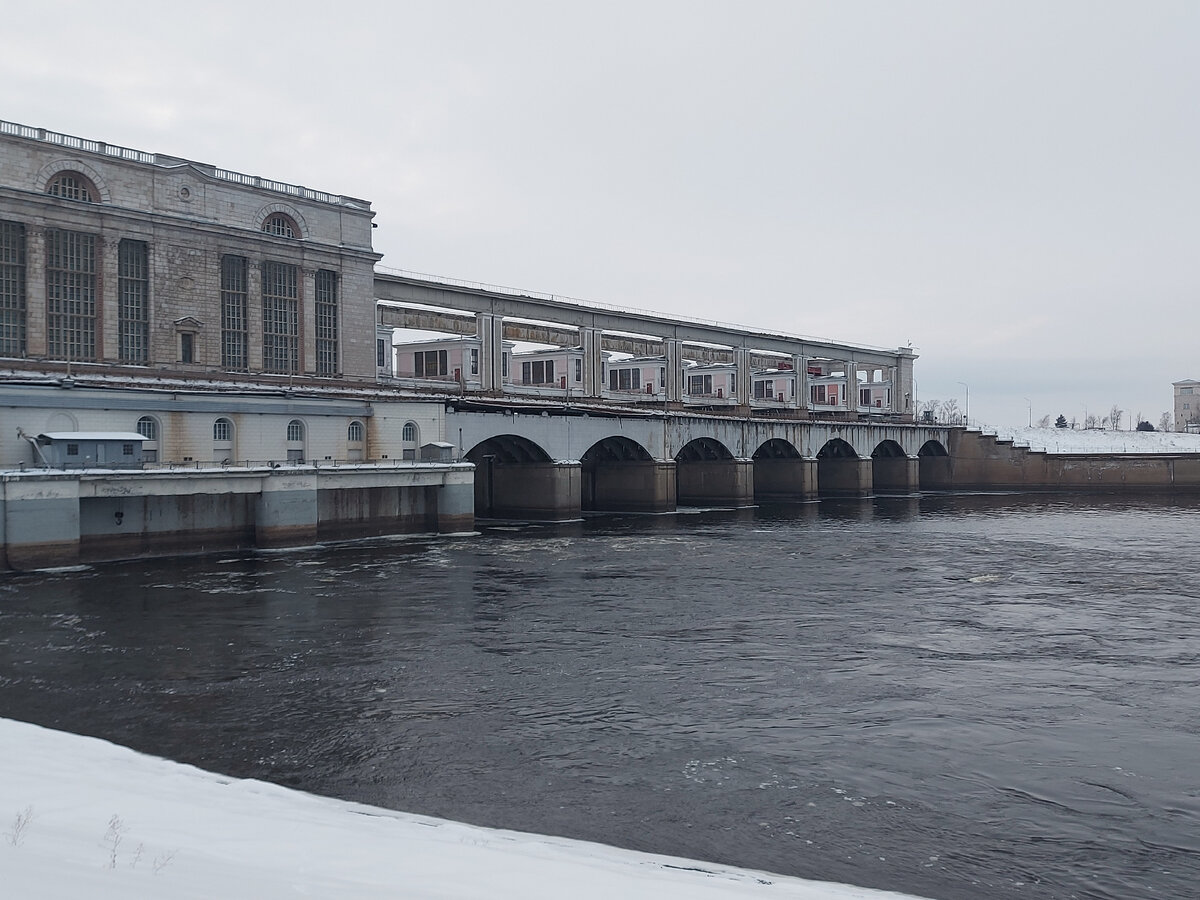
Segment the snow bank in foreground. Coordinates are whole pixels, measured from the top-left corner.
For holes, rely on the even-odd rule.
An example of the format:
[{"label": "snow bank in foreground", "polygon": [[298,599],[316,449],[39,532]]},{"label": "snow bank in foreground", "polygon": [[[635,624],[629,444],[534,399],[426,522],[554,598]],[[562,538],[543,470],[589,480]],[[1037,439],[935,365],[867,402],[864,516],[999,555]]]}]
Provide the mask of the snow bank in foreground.
[{"label": "snow bank in foreground", "polygon": [[0,862],[7,896],[62,900],[150,897],[160,900],[313,896],[346,900],[365,898],[560,898],[608,900],[615,898],[795,898],[799,900],[896,900],[902,895],[778,876],[616,849],[596,844],[470,826],[318,797],[257,781],[229,779],[104,742],[0,718]]},{"label": "snow bank in foreground", "polygon": [[1179,453],[1200,453],[1200,434],[1173,432],[1147,432],[1015,427],[998,427],[980,426],[985,434],[994,434],[1001,439],[1012,439],[1015,444],[1052,453],[1119,453],[1142,454]]}]

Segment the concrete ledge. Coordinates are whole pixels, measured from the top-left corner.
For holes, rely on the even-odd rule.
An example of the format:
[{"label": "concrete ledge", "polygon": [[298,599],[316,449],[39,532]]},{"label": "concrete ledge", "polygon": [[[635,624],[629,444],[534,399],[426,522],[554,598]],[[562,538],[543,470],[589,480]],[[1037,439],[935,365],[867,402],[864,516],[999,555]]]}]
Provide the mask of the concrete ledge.
[{"label": "concrete ledge", "polygon": [[0,475],[0,511],[4,552],[0,567],[19,571],[101,561],[255,547],[283,547],[310,544],[316,540],[412,533],[461,533],[474,529],[473,465],[460,463],[403,466],[301,467],[213,470],[7,472]]}]

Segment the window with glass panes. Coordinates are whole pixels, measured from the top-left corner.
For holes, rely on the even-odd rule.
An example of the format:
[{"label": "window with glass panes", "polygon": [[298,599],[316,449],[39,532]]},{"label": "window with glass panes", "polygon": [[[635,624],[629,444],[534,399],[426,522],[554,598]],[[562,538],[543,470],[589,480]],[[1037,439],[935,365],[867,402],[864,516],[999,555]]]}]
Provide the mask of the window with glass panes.
[{"label": "window with glass panes", "polygon": [[119,242],[118,253],[118,342],[119,358],[124,362],[143,363],[148,362],[149,326],[149,297],[148,252],[147,243],[140,241],[124,239]]},{"label": "window with glass panes", "polygon": [[94,360],[96,348],[96,238],[92,234],[47,228],[45,235],[46,263],[46,304],[48,353],[52,356],[72,360]]},{"label": "window with glass panes", "polygon": [[247,349],[248,345],[248,264],[246,259],[238,256],[226,255],[221,258],[221,288],[222,368],[234,371],[245,371],[248,367]]},{"label": "window with glass panes", "polygon": [[432,350],[414,352],[414,376],[419,377],[434,377],[448,375],[448,358],[446,350]]},{"label": "window with glass panes", "polygon": [[315,273],[314,286],[316,341],[316,372],[321,375],[333,375],[338,373],[338,288],[337,273],[329,270],[319,270]]},{"label": "window with glass panes", "polygon": [[59,173],[46,185],[46,193],[60,198],[85,202],[96,202],[96,192],[89,179],[79,173],[70,171]]},{"label": "window with glass panes", "polygon": [[26,233],[24,224],[12,222],[0,222],[0,355],[11,357],[25,356],[26,348]]},{"label": "window with glass panes", "polygon": [[262,264],[263,326],[263,368],[267,373],[298,373],[298,274],[296,265],[267,261]]}]

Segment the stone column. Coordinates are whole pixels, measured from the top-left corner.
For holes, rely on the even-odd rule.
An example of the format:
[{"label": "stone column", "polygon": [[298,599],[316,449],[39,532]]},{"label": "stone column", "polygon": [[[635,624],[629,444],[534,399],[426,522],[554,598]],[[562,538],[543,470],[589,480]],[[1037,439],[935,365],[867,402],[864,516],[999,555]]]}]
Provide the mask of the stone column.
[{"label": "stone column", "polygon": [[476,334],[480,342],[480,379],[482,391],[503,391],[503,352],[504,348],[503,333],[503,319],[487,313],[476,313]]},{"label": "stone column", "polygon": [[750,350],[743,348],[734,349],[734,363],[737,369],[735,384],[738,404],[742,406],[748,406],[752,396]]},{"label": "stone column", "polygon": [[846,378],[846,391],[845,406],[847,413],[853,417],[857,414],[859,399],[859,387],[857,377],[857,365],[852,361],[847,360],[844,365]]},{"label": "stone column", "polygon": [[914,414],[913,397],[913,364],[916,357],[909,348],[900,348],[895,363],[892,403],[893,410],[898,413],[902,421],[913,421]]},{"label": "stone column", "polygon": [[263,307],[261,266],[257,260],[249,259],[247,263],[247,359],[248,367],[251,372],[261,372],[263,368]]},{"label": "stone column", "polygon": [[119,240],[104,240],[99,234],[96,239],[96,361],[114,361],[119,358],[120,352],[118,335],[119,327]]},{"label": "stone column", "polygon": [[312,374],[316,373],[316,325],[315,302],[315,270],[304,266],[300,271],[299,295],[297,299],[298,327],[298,350],[297,373]]},{"label": "stone column", "polygon": [[604,381],[604,376],[602,344],[602,333],[599,329],[582,327],[579,330],[580,342],[583,352],[583,389],[585,396],[593,398],[602,397],[605,386]]},{"label": "stone column", "polygon": [[683,360],[682,341],[667,338],[664,342],[664,353],[666,361],[666,377],[665,398],[667,402],[677,403],[682,402],[684,391]]},{"label": "stone column", "polygon": [[45,272],[46,262],[45,233],[43,228],[26,227],[26,356],[31,357],[45,357],[48,352],[47,323],[47,311],[48,303]]},{"label": "stone column", "polygon": [[793,355],[792,360],[793,370],[795,374],[795,386],[796,394],[793,405],[796,409],[805,410],[809,409],[810,404],[808,380],[806,359],[800,355]]}]

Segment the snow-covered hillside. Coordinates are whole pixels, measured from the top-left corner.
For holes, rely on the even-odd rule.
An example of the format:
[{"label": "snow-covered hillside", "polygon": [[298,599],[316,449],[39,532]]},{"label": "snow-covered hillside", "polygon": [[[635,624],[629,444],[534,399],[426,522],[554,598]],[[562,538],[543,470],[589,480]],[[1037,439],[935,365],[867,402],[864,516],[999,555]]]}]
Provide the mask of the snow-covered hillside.
[{"label": "snow-covered hillside", "polygon": [[497,898],[597,900],[690,900],[750,898],[778,900],[902,900],[898,894],[802,880],[544,836],[486,829],[314,796],[257,781],[230,779],[103,742],[0,718],[0,860],[5,896],[54,900],[153,898],[159,900],[320,897],[341,900],[439,898],[443,900],[493,900]]}]

